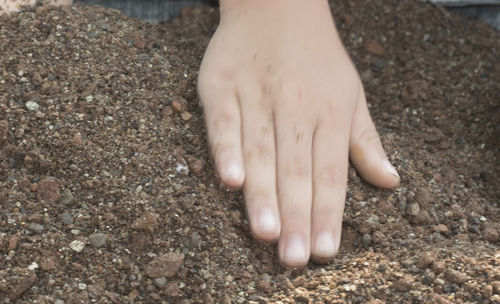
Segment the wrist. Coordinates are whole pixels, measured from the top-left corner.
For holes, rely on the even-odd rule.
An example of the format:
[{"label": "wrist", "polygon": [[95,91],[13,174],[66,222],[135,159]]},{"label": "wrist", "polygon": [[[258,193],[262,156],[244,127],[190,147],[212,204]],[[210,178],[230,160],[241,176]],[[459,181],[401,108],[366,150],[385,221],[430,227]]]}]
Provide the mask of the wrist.
[{"label": "wrist", "polygon": [[263,13],[270,12],[274,14],[301,13],[305,15],[309,12],[312,14],[318,13],[323,14],[327,13],[331,18],[329,4],[327,0],[306,0],[308,1],[300,0],[220,0],[219,4],[221,16],[232,14],[252,13],[253,12]]},{"label": "wrist", "polygon": [[311,31],[315,32],[314,37],[328,37],[327,40],[337,44],[342,45],[332,17],[330,6],[328,0],[220,0],[220,26],[227,26],[233,28],[241,26],[258,33],[267,33],[276,37],[284,36],[289,34],[296,35],[304,34],[309,36]]}]

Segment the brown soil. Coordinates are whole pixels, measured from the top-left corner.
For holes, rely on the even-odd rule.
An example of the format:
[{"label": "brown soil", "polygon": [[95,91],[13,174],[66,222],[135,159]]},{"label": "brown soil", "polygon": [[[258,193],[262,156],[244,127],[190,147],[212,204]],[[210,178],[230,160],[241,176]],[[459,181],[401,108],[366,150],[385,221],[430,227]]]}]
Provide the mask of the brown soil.
[{"label": "brown soil", "polygon": [[274,246],[261,244],[251,238],[241,193],[226,192],[216,179],[207,148],[204,125],[195,90],[196,75],[203,51],[217,23],[217,9],[202,7],[183,11],[183,18],[157,26],[128,18],[117,11],[80,5],[70,9],[41,7],[0,19],[0,303],[322,303],[463,303],[500,303],[500,251],[499,160],[500,34],[490,27],[418,1],[336,1],[333,10],[338,27],[364,81],[373,114],[385,146],[402,177],[401,187],[390,191],[377,189],[363,182],[351,168],[344,223],[342,251],[330,265],[311,265],[297,273],[279,267]]}]

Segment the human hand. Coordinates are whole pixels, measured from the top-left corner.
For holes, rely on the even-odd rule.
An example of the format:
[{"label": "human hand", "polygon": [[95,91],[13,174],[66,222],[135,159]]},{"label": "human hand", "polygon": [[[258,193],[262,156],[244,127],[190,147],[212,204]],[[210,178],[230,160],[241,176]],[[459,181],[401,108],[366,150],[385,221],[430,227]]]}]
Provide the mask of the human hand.
[{"label": "human hand", "polygon": [[280,259],[285,266],[298,267],[306,265],[310,256],[319,260],[328,260],[336,254],[339,248],[347,180],[348,161],[349,157],[362,177],[376,186],[390,188],[399,184],[399,175],[387,159],[368,111],[364,91],[357,72],[345,50],[336,31],[327,1],[277,0],[243,0],[239,1],[221,1],[221,22],[208,47],[200,69],[198,89],[205,115],[209,138],[218,173],[225,184],[233,188],[243,187],[252,232],[259,239],[266,241],[279,240],[278,248]]}]

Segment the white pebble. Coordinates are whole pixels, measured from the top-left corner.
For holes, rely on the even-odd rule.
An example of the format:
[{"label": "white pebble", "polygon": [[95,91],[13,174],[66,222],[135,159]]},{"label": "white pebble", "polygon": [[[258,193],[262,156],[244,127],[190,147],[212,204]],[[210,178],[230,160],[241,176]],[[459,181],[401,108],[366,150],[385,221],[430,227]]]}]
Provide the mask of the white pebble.
[{"label": "white pebble", "polygon": [[39,268],[39,265],[35,262],[34,262],[28,266],[28,270],[32,270],[31,271],[35,270]]},{"label": "white pebble", "polygon": [[31,111],[36,111],[39,107],[39,106],[36,102],[32,101],[28,101],[27,103],[26,101],[26,105],[25,103],[27,109]]},{"label": "white pebble", "polygon": [[87,289],[87,285],[84,283],[78,283],[78,289],[81,290],[85,290]]},{"label": "white pebble", "polygon": [[69,245],[70,248],[76,252],[82,252],[85,247],[85,243],[79,240],[73,240]]},{"label": "white pebble", "polygon": [[179,173],[183,174],[187,174],[189,173],[189,169],[186,163],[185,162],[181,163],[182,162],[177,162],[176,167],[176,171]]}]

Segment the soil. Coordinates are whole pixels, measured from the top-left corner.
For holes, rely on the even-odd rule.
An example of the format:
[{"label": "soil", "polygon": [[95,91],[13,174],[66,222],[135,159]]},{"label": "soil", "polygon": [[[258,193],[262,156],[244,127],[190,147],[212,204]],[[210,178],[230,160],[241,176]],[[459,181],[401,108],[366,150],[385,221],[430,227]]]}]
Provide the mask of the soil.
[{"label": "soil", "polygon": [[312,264],[298,272],[282,268],[277,261],[275,246],[258,243],[250,235],[241,192],[227,192],[216,178],[207,147],[204,124],[195,89],[196,76],[203,52],[218,21],[217,9],[204,6],[183,10],[182,17],[165,24],[150,24],[124,16],[118,11],[78,4],[72,8],[38,7],[0,19],[0,303],[459,303],[500,303],[500,183],[498,158],[500,145],[500,64],[500,33],[491,27],[419,1],[358,1],[336,0],[332,8],[338,28],[364,82],[373,116],[385,147],[401,175],[401,185],[394,190],[380,190],[365,183],[350,168],[341,253],[328,265]]}]

